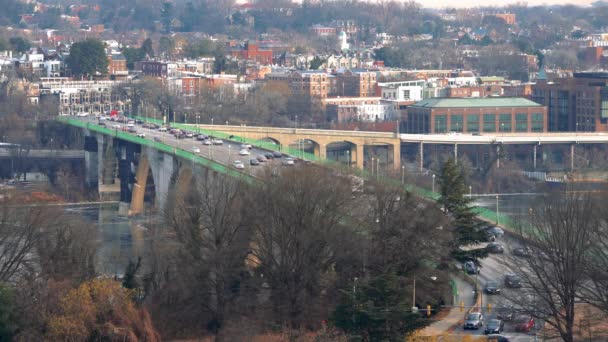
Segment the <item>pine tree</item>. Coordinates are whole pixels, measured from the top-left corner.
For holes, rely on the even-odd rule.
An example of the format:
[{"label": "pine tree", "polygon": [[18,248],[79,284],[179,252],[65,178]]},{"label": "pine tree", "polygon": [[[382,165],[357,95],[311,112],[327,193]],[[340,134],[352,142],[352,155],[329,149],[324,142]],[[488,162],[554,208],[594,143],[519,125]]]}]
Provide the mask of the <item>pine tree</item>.
[{"label": "pine tree", "polygon": [[460,249],[461,247],[474,245],[485,241],[483,234],[481,230],[483,223],[477,219],[470,198],[465,197],[466,190],[463,173],[451,158],[443,166],[439,177],[440,195],[438,202],[443,208],[446,213],[452,217],[455,228],[457,239],[454,243],[452,253],[455,258],[460,261],[471,260],[477,261],[477,259],[486,257],[488,253],[485,247],[467,250]]}]

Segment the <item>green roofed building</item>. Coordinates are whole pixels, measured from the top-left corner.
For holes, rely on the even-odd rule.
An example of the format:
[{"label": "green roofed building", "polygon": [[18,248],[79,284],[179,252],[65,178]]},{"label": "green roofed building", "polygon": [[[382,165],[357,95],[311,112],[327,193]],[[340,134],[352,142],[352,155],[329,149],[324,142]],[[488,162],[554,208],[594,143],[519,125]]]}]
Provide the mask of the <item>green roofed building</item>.
[{"label": "green roofed building", "polygon": [[547,132],[547,107],[524,98],[500,97],[491,97],[487,98],[432,98],[415,103],[407,108],[407,118],[405,126],[406,133],[446,133],[451,132],[474,133],[489,133],[543,132]]}]

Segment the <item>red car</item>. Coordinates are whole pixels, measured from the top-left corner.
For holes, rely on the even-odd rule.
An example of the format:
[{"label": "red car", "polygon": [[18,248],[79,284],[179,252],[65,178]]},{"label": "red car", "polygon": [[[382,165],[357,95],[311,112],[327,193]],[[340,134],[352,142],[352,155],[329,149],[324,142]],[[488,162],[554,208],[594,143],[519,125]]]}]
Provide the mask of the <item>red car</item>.
[{"label": "red car", "polygon": [[515,326],[516,331],[521,332],[529,332],[533,329],[535,325],[535,321],[534,320],[531,316],[527,315],[521,315],[517,317],[516,317],[515,321],[516,327]]}]

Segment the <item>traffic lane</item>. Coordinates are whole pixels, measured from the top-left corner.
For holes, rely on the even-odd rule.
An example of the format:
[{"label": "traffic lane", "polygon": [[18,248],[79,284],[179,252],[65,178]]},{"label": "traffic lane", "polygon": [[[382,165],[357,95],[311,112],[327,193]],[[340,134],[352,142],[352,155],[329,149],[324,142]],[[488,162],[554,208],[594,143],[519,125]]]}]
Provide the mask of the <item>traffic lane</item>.
[{"label": "traffic lane", "polygon": [[[480,274],[473,277],[479,285],[481,291],[482,311],[484,314],[484,325],[489,319],[496,318],[496,307],[512,305],[509,299],[522,293],[523,289],[517,289],[505,288],[504,283],[504,275],[513,271],[512,262],[516,262],[517,258],[512,256],[511,252],[518,244],[516,240],[499,238],[496,242],[503,244],[505,252],[501,254],[490,254],[487,258],[480,260],[481,268]],[[521,341],[534,341],[534,331],[530,334],[516,332],[514,323],[506,320],[504,332],[500,335],[507,336],[510,340]],[[485,285],[489,281],[496,281],[501,289],[501,294],[490,295],[483,292]],[[465,330],[461,327],[459,332],[463,334],[478,335],[484,335],[484,327],[477,330]],[[487,313],[488,304],[492,304],[492,313]],[[483,244],[474,247],[484,247],[485,243]],[[541,325],[537,323],[537,327]]]},{"label": "traffic lane", "polygon": [[[280,159],[272,159],[258,165],[250,165],[249,160],[269,152],[254,147],[249,151],[251,155],[239,155],[239,151],[242,149],[240,143],[224,140],[222,145],[204,145],[202,141],[198,141],[195,137],[191,138],[177,139],[174,135],[169,132],[165,132],[154,129],[137,126],[137,133],[132,134],[144,133],[147,139],[151,139],[158,138],[161,142],[173,147],[179,148],[202,156],[233,168],[234,160],[241,160],[246,168],[242,172],[250,173],[254,175],[259,175],[263,172],[264,166],[277,166],[281,165]],[[198,148],[201,152],[194,152],[194,148]]]}]

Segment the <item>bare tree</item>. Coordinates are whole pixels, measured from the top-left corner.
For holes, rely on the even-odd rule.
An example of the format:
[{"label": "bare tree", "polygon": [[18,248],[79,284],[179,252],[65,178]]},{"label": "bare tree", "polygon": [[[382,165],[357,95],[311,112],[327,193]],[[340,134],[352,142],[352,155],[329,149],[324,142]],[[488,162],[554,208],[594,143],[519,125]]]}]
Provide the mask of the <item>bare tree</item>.
[{"label": "bare tree", "polygon": [[523,289],[513,300],[524,311],[545,321],[560,338],[567,342],[574,341],[575,325],[575,305],[587,282],[586,273],[586,266],[589,259],[589,250],[596,235],[598,224],[595,206],[590,196],[570,193],[562,196],[548,195],[535,207],[531,209],[528,222],[521,224],[519,228],[522,246],[530,255],[522,261],[514,262],[514,268],[522,278]]},{"label": "bare tree", "polygon": [[249,248],[249,231],[244,219],[243,211],[247,208],[244,203],[245,184],[235,179],[215,176],[205,180],[197,180],[196,185],[185,195],[177,195],[172,210],[167,213],[167,221],[175,234],[178,246],[176,271],[190,278],[194,293],[198,293],[204,311],[212,314],[208,327],[215,332],[223,326],[228,309],[238,296],[237,285],[245,269],[245,262]]},{"label": "bare tree", "polygon": [[[587,251],[589,259],[586,265],[585,269],[589,280],[584,285],[581,295],[582,300],[593,305],[601,310],[605,313],[608,313],[608,210],[601,206],[598,206],[595,212],[598,216],[598,226],[592,238],[592,243]],[[594,200],[603,202],[603,196],[598,197]]]},{"label": "bare tree", "polygon": [[254,230],[252,251],[249,260],[256,268],[258,276],[264,281],[268,288],[274,319],[292,327],[299,327],[306,318],[319,321],[312,317],[315,304],[320,298],[324,289],[322,278],[330,273],[335,262],[341,234],[346,223],[352,197],[351,183],[344,177],[335,177],[325,170],[311,166],[288,169],[283,168],[279,177],[269,173],[263,183],[253,189],[249,212],[253,214],[251,225]]}]

